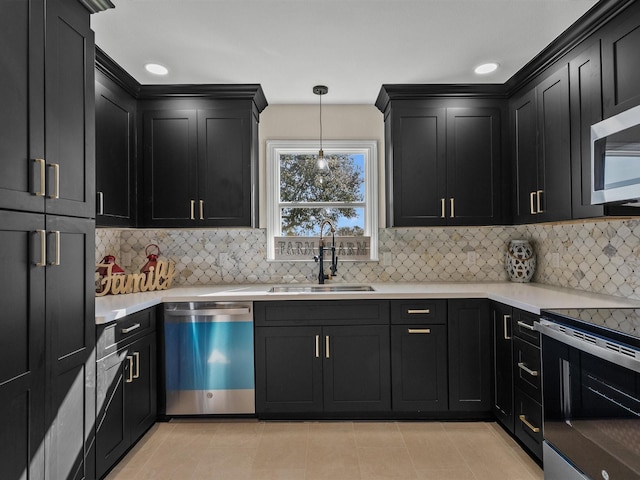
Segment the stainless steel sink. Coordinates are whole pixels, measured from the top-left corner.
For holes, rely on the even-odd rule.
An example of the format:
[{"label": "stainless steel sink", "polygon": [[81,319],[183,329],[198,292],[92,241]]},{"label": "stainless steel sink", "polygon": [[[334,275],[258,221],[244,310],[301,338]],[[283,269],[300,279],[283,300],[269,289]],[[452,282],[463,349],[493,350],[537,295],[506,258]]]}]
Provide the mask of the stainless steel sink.
[{"label": "stainless steel sink", "polygon": [[267,292],[272,293],[307,293],[330,292],[361,292],[374,291],[373,287],[366,285],[291,285],[289,286],[279,286],[273,287]]}]

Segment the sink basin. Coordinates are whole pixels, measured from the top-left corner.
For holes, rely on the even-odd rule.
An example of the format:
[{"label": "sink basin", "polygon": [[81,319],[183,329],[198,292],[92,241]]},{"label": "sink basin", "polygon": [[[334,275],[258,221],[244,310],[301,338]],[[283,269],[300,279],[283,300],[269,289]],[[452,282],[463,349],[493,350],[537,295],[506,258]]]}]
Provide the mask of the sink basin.
[{"label": "sink basin", "polygon": [[359,292],[374,291],[373,287],[366,285],[291,285],[289,286],[280,286],[272,287],[269,291],[269,293],[306,293],[329,292]]}]

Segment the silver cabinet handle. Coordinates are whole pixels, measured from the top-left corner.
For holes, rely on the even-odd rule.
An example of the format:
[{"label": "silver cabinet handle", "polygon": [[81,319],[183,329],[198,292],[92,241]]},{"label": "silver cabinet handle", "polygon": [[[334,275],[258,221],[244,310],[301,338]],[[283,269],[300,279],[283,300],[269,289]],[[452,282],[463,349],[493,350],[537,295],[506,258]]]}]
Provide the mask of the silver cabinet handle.
[{"label": "silver cabinet handle", "polygon": [[430,314],[430,310],[428,309],[408,309],[406,313],[411,315],[414,314]]},{"label": "silver cabinet handle", "polygon": [[410,328],[406,331],[410,334],[430,334],[432,330],[428,329],[414,329]]},{"label": "silver cabinet handle", "polygon": [[441,198],[441,218],[445,218],[445,198]]},{"label": "silver cabinet handle", "polygon": [[39,185],[39,190],[35,192],[35,196],[41,196],[41,197],[45,196],[46,186],[45,178],[46,176],[46,164],[45,159],[37,158],[33,161],[39,165],[40,176]]},{"label": "silver cabinet handle", "polygon": [[330,357],[330,343],[329,336],[325,336],[325,358],[329,359]]},{"label": "silver cabinet handle", "polygon": [[454,204],[455,202],[454,198],[450,198],[450,218],[454,218],[455,216]]},{"label": "silver cabinet handle", "polygon": [[[189,317],[194,316],[207,317],[211,317],[224,315],[226,316],[247,315],[251,313],[251,309],[247,307],[241,308],[221,308],[201,309],[179,310],[166,310],[166,317]],[[215,319],[207,318],[199,321],[216,321]],[[185,321],[191,321],[189,318]]]},{"label": "silver cabinet handle", "polygon": [[543,213],[543,211],[541,207],[541,195],[543,192],[543,190],[537,190],[536,195],[536,199],[537,209],[536,213]]},{"label": "silver cabinet handle", "polygon": [[128,377],[126,381],[124,382],[128,383],[132,383],[133,381],[133,356],[127,356],[126,359],[129,363],[129,368]]},{"label": "silver cabinet handle", "polygon": [[204,202],[205,201],[201,200],[199,202],[199,218],[200,220],[204,220]]},{"label": "silver cabinet handle", "polygon": [[517,323],[519,326],[532,331],[535,331],[535,329],[533,326],[521,321],[518,321]]},{"label": "silver cabinet handle", "polygon": [[520,421],[524,424],[531,430],[535,433],[536,433],[540,432],[540,428],[533,425],[527,420],[525,415],[519,415],[519,417]]},{"label": "silver cabinet handle", "polygon": [[536,214],[536,212],[534,202],[534,196],[537,194],[535,193],[537,192],[533,191],[531,192],[530,193],[530,212],[532,215]]},{"label": "silver cabinet handle", "polygon": [[55,253],[54,259],[50,264],[50,265],[55,266],[59,266],[60,264],[60,231],[54,231],[50,233],[54,233],[55,247],[54,251]]},{"label": "silver cabinet handle", "polygon": [[315,335],[315,358],[320,358],[320,351],[319,353],[320,347],[320,335]]},{"label": "silver cabinet handle", "polygon": [[46,230],[36,230],[36,232],[40,237],[40,260],[34,264],[39,267],[46,267]]},{"label": "silver cabinet handle", "polygon": [[50,198],[55,199],[59,199],[60,197],[60,183],[59,164],[55,163],[53,163],[48,166],[54,169],[54,193],[49,195]]},{"label": "silver cabinet handle", "polygon": [[140,356],[139,352],[135,352],[134,351],[133,356],[135,360],[135,372],[132,377],[134,379],[140,378],[139,377],[139,373]]},{"label": "silver cabinet handle", "polygon": [[190,200],[190,218],[191,220],[195,220],[195,200]]},{"label": "silver cabinet handle", "polygon": [[141,323],[137,323],[130,326],[131,327],[123,328],[121,329],[121,333],[124,334],[130,333],[130,332],[135,330],[141,327]]},{"label": "silver cabinet handle", "polygon": [[520,369],[524,371],[530,375],[536,377],[538,376],[538,371],[535,371],[530,369],[522,362],[518,362],[517,365]]},{"label": "silver cabinet handle", "polygon": [[102,192],[97,192],[98,198],[98,210],[97,214],[100,215],[104,215],[104,193]]},{"label": "silver cabinet handle", "polygon": [[504,340],[511,340],[511,336],[508,336],[507,333],[508,325],[508,321],[511,320],[511,315],[505,315],[507,314],[503,315],[503,324],[504,332],[503,334]]}]

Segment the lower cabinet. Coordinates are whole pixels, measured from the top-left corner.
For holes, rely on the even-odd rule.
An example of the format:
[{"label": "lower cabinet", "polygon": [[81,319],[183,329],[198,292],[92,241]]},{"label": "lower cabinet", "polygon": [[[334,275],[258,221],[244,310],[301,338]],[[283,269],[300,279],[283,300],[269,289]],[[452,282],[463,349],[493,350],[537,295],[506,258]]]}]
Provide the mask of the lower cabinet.
[{"label": "lower cabinet", "polygon": [[[99,329],[97,372],[96,385],[97,389],[96,466],[96,477],[101,478],[113,467],[120,458],[155,422],[157,409],[156,380],[156,341],[153,308],[124,318],[113,324]],[[117,338],[125,336],[121,340],[111,343],[109,339]],[[117,348],[113,353],[109,353],[110,348]]]},{"label": "lower cabinet", "polygon": [[494,394],[493,411],[498,421],[511,433],[538,459],[542,461],[542,443],[543,439],[542,426],[542,402],[539,333],[533,329],[533,322],[539,319],[536,315],[495,302],[492,305],[492,313],[494,341]]},{"label": "lower cabinet", "polygon": [[318,416],[329,416],[344,413],[388,412],[391,408],[390,391],[390,353],[388,301],[295,301],[291,302],[258,302],[254,305],[256,317],[255,339],[256,367],[256,412],[262,416],[276,414],[306,414]]},{"label": "lower cabinet", "polygon": [[379,325],[356,325],[352,326],[331,326],[257,327],[255,336],[256,348],[256,409],[258,413],[299,413],[388,411],[390,406],[389,339],[388,327]]}]

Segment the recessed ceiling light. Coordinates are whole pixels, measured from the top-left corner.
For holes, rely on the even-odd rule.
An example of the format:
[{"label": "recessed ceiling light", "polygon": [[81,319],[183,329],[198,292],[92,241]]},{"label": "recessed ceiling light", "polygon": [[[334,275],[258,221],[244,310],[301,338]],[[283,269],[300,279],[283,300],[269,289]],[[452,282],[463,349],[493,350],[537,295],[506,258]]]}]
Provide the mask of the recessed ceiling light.
[{"label": "recessed ceiling light", "polygon": [[164,75],[168,74],[168,69],[164,66],[159,64],[153,63],[149,63],[145,65],[145,69],[150,73],[157,75]]},{"label": "recessed ceiling light", "polygon": [[496,63],[488,63],[477,66],[474,71],[477,74],[487,74],[493,72],[498,68],[498,64]]}]

